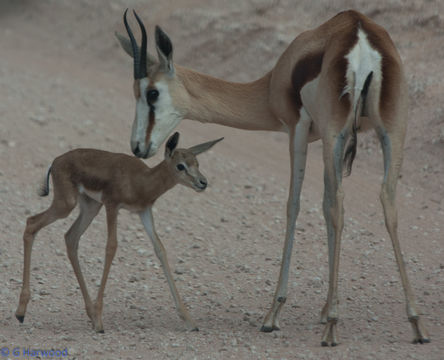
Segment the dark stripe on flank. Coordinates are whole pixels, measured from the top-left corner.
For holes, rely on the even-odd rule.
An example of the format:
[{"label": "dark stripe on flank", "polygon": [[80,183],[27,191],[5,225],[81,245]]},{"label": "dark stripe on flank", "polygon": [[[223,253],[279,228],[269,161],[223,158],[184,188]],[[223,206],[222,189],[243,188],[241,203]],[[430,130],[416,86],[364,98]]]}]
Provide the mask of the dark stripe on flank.
[{"label": "dark stripe on flank", "polygon": [[293,70],[292,75],[292,87],[291,91],[293,100],[295,104],[298,111],[302,106],[302,102],[300,92],[303,86],[317,77],[320,72],[324,53],[322,52],[310,54],[300,59],[296,64]]}]

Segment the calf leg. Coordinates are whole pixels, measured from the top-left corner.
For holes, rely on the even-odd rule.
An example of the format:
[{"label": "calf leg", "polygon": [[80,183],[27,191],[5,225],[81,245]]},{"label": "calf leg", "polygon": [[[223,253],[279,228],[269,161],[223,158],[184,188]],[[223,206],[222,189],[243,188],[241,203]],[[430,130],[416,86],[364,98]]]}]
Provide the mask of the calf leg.
[{"label": "calf leg", "polygon": [[93,325],[95,330],[100,333],[104,333],[103,323],[102,318],[103,300],[104,292],[105,288],[111,265],[117,249],[117,219],[118,211],[117,207],[107,205],[106,208],[107,221],[108,235],[106,247],[105,260],[104,268],[100,286],[98,292],[94,308],[93,319]]},{"label": "calf leg", "polygon": [[163,270],[168,282],[170,289],[172,295],[178,312],[181,319],[185,321],[187,328],[193,331],[199,330],[196,324],[189,314],[184,304],[183,303],[175,285],[175,283],[167,260],[166,251],[163,246],[155,231],[151,208],[149,208],[139,215],[149,236],[153,244],[155,252],[162,265]]},{"label": "calf leg", "polygon": [[87,288],[80,266],[78,258],[78,246],[80,238],[89,226],[102,207],[102,204],[84,195],[79,195],[79,201],[80,211],[79,216],[65,235],[65,240],[68,256],[79,284],[84,300],[87,313],[90,319],[92,320],[94,315],[94,308],[88,292]]},{"label": "calf leg", "polygon": [[38,231],[57,220],[68,216],[76,205],[76,197],[72,194],[68,194],[64,199],[60,200],[54,198],[54,199],[50,207],[45,211],[36,215],[32,216],[27,219],[27,224],[23,235],[24,247],[24,262],[22,287],[20,295],[18,307],[15,314],[17,319],[21,322],[24,321],[27,305],[30,299],[30,278],[31,256],[32,248],[35,237]]}]

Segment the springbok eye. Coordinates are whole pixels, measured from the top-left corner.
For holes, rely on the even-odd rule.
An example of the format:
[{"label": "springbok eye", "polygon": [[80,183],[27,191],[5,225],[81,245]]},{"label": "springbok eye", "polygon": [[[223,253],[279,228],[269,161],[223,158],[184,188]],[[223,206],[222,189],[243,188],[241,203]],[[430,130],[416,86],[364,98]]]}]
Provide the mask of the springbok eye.
[{"label": "springbok eye", "polygon": [[159,91],[156,89],[151,89],[147,91],[147,95],[146,95],[148,104],[151,104],[157,100],[159,95]]},{"label": "springbok eye", "polygon": [[186,167],[182,164],[178,164],[176,167],[179,171],[183,171],[185,168]]}]

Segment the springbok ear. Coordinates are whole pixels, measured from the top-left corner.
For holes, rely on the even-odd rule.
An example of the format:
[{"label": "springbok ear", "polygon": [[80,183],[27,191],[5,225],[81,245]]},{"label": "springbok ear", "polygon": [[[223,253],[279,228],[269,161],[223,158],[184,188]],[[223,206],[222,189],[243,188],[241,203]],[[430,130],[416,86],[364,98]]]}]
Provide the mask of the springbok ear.
[{"label": "springbok ear", "polygon": [[115,34],[115,35],[124,51],[131,57],[133,57],[132,47],[131,44],[130,40],[121,34],[116,31]]},{"label": "springbok ear", "polygon": [[168,140],[165,147],[165,158],[170,157],[168,158],[172,157],[173,154],[178,144],[179,138],[179,133],[177,132],[175,132]]},{"label": "springbok ear", "polygon": [[207,142],[197,145],[194,146],[188,149],[188,150],[192,152],[193,155],[198,155],[208,150],[214,146],[217,143],[224,139],[223,137],[212,141]]},{"label": "springbok ear", "polygon": [[[124,51],[131,57],[133,57],[132,46],[130,41],[128,38],[116,31],[115,35]],[[148,53],[147,54],[147,66],[148,68],[153,65],[157,62],[157,59],[152,55]]]},{"label": "springbok ear", "polygon": [[155,31],[155,35],[156,47],[158,55],[159,61],[161,65],[167,73],[173,75],[175,71],[173,61],[172,59],[173,55],[173,48],[171,40],[168,36],[160,27],[156,25]]}]

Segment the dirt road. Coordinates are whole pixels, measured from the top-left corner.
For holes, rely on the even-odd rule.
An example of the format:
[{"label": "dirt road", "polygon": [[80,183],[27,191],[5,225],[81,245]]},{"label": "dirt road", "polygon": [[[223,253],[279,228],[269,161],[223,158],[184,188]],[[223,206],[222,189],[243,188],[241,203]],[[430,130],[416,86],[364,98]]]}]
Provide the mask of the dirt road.
[{"label": "dirt road", "polygon": [[[0,346],[15,360],[12,349],[67,349],[70,359],[405,359],[444,360],[444,105],[444,4],[441,0],[371,1],[214,1],[193,0],[169,1],[3,0],[0,4],[0,227]],[[281,331],[268,334],[259,332],[277,281],[284,236],[289,171],[286,136],[279,134],[243,131],[185,121],[179,127],[183,147],[225,135],[225,140],[201,158],[201,169],[211,184],[201,195],[179,186],[157,202],[155,216],[158,232],[167,250],[179,290],[201,330],[189,333],[177,315],[160,265],[137,217],[122,211],[119,220],[119,246],[106,291],[104,314],[105,335],[92,332],[78,286],[66,254],[63,236],[76,215],[42,230],[34,244],[32,268],[32,296],[24,324],[20,325],[14,316],[21,284],[23,257],[22,234],[26,217],[48,207],[51,197],[40,199],[35,192],[52,158],[74,147],[92,147],[129,154],[130,129],[134,114],[131,61],[118,46],[113,34],[115,30],[123,31],[121,17],[125,7],[136,8],[149,27],[152,52],[153,26],[160,23],[173,39],[176,63],[234,81],[250,81],[267,72],[291,40],[301,31],[318,25],[340,11],[351,7],[366,13],[390,31],[407,68],[410,96],[409,128],[402,174],[398,187],[399,231],[408,272],[433,342],[425,346],[411,345],[412,333],[406,318],[403,293],[390,242],[384,226],[379,197],[382,168],[381,152],[373,134],[361,135],[352,176],[344,180],[346,221],[342,246],[339,289],[341,294],[339,331],[340,347],[323,349],[319,344],[323,326],[317,321],[327,293],[327,244],[321,207],[322,179],[321,144],[311,143],[290,276],[289,296],[281,316]],[[105,214],[100,214],[80,242],[80,260],[91,292],[96,292],[103,266],[105,235]],[[162,157],[162,151],[147,164],[155,165]]]}]

